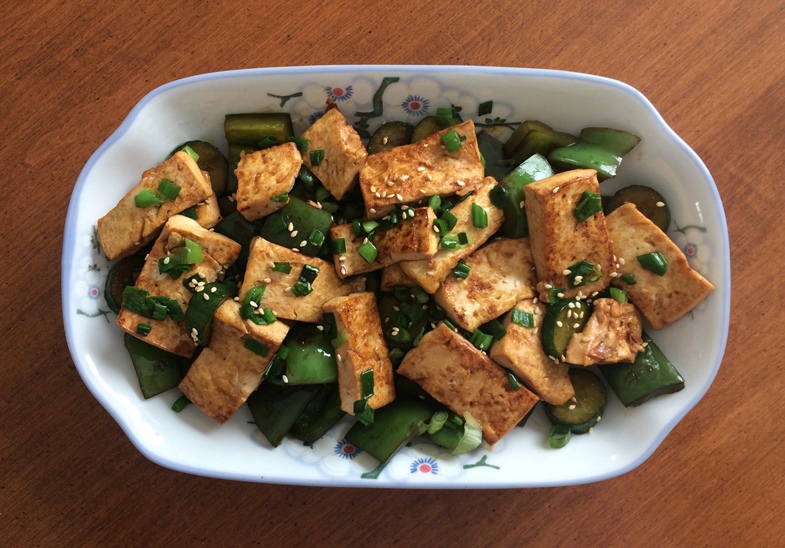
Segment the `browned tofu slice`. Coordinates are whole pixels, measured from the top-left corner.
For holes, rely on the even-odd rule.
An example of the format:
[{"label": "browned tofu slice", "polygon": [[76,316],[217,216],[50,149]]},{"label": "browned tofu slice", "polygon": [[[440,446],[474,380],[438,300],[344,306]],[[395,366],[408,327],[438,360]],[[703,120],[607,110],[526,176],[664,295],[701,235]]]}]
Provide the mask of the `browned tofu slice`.
[{"label": "browned tofu slice", "polygon": [[[615,270],[613,251],[608,234],[603,213],[599,212],[581,223],[573,212],[582,200],[584,191],[600,194],[600,189],[595,170],[583,169],[560,173],[524,187],[526,216],[528,221],[532,254],[539,282],[538,289],[543,300],[547,300],[550,287],[561,287],[565,298],[590,295],[607,287]],[[571,288],[566,270],[582,261],[588,261],[600,270],[598,280],[591,282],[583,281],[583,285]]]},{"label": "browned tofu slice", "polygon": [[407,353],[398,369],[398,373],[416,382],[434,398],[462,417],[469,412],[482,426],[483,439],[491,445],[497,442],[517,424],[538,401],[538,397],[525,388],[513,389],[504,370],[460,335],[441,323],[434,330],[424,335],[417,347]]},{"label": "browned tofu slice", "polygon": [[273,200],[273,198],[291,190],[294,184],[302,164],[302,157],[295,142],[288,142],[277,146],[242,155],[235,171],[238,182],[238,188],[236,194],[237,209],[247,220],[252,221],[272,213],[285,206],[286,200]]},{"label": "browned tofu slice", "polygon": [[[357,292],[364,291],[365,281],[363,277],[344,283],[337,275],[332,263],[315,257],[310,257],[270,242],[260,237],[255,237],[251,244],[248,262],[243,282],[238,295],[242,300],[251,288],[260,285],[266,285],[260,304],[260,308],[270,308],[277,318],[314,323],[322,322],[322,305],[331,299]],[[290,291],[297,282],[305,264],[318,268],[319,272],[312,286],[313,291],[306,295],[299,297]],[[289,263],[291,270],[288,274],[272,270],[275,262]]]},{"label": "browned tofu slice", "polygon": [[396,287],[413,287],[418,286],[417,282],[411,278],[404,272],[399,263],[395,263],[384,268],[381,275],[381,291],[391,291]]},{"label": "browned tofu slice", "polygon": [[448,317],[468,331],[473,331],[481,325],[501,315],[513,307],[519,300],[534,297],[536,281],[528,238],[517,239],[497,238],[478,249],[464,259],[465,264],[469,266],[471,270],[466,278],[448,275],[434,295],[434,299],[445,311]]},{"label": "browned tofu slice", "polygon": [[[179,151],[160,165],[144,172],[140,182],[131,189],[111,211],[97,221],[100,241],[106,255],[111,260],[119,259],[134,253],[141,247],[156,238],[163,226],[170,217],[210,197],[213,193],[209,180],[206,179],[196,163],[187,153]],[[175,200],[164,200],[163,204],[140,208],[135,205],[135,196],[141,191],[147,189],[155,191],[163,179],[167,179],[181,187]]]},{"label": "browned tofu slice", "polygon": [[401,213],[411,212],[406,218],[399,221],[398,225],[388,230],[377,232],[372,241],[378,252],[376,259],[370,263],[357,251],[366,238],[356,236],[352,224],[336,225],[330,229],[331,239],[344,239],[346,246],[346,252],[334,254],[335,268],[340,278],[377,270],[404,260],[413,260],[426,259],[434,256],[438,250],[439,238],[432,228],[436,215],[431,207],[407,209]]},{"label": "browned tofu slice", "polygon": [[[360,174],[360,187],[366,207],[366,218],[380,218],[390,212],[398,204],[416,204],[433,195],[446,196],[464,193],[473,188],[483,179],[484,174],[473,121],[468,121],[428,136],[413,144],[396,147],[369,156]],[[460,149],[454,152],[448,152],[441,139],[442,135],[452,129],[465,138]]]},{"label": "browned tofu slice", "polygon": [[[180,304],[182,310],[186,311],[192,292],[182,284],[185,278],[195,275],[201,275],[206,283],[222,279],[224,272],[237,258],[241,250],[241,245],[224,236],[201,227],[196,221],[181,215],[174,215],[168,220],[145,262],[135,284],[137,288],[147,290],[150,296],[164,296],[172,298]],[[117,322],[122,329],[132,335],[137,336],[137,327],[141,322],[152,326],[152,330],[141,340],[167,351],[190,358],[197,346],[185,329],[183,321],[177,322],[168,317],[161,321],[146,318],[123,307],[118,315]],[[159,273],[158,260],[167,256],[182,246],[184,237],[190,239],[202,246],[202,262],[192,266],[190,272],[174,280],[169,274]]]},{"label": "browned tofu slice", "polygon": [[[324,115],[305,131],[302,135],[309,143],[309,153],[303,156],[303,162],[318,178],[329,192],[338,200],[342,199],[346,193],[352,190],[357,184],[358,175],[366,160],[367,152],[358,133],[347,121],[337,108],[331,108],[326,111]],[[320,150],[324,151],[323,159],[319,165],[314,165],[311,159],[310,152]]]},{"label": "browned tofu slice", "polygon": [[558,363],[548,358],[542,346],[540,329],[547,310],[547,306],[534,299],[526,299],[516,304],[515,308],[532,314],[533,327],[525,327],[512,322],[510,313],[502,320],[507,333],[492,345],[489,355],[497,363],[513,371],[520,380],[544,401],[558,406],[573,397],[574,390],[569,377],[569,366],[564,363]]},{"label": "browned tofu slice", "polygon": [[384,338],[375,296],[373,292],[364,292],[336,298],[325,303],[323,310],[334,315],[338,332],[345,330],[348,336],[347,341],[335,349],[336,356],[341,407],[347,413],[354,414],[354,402],[363,398],[361,376],[364,371],[373,370],[374,387],[372,396],[368,401],[369,406],[374,409],[382,407],[395,399],[393,368]]},{"label": "browned tofu slice", "polygon": [[[262,383],[264,371],[286,336],[289,326],[284,322],[278,321],[262,326],[241,319],[238,302],[231,300],[224,302],[217,310],[213,319],[210,345],[202,350],[178,387],[188,399],[219,424],[226,423],[244,403],[248,397]],[[246,346],[247,339],[254,341],[266,349],[258,353]]]},{"label": "browned tofu slice", "polygon": [[193,207],[196,217],[196,222],[205,228],[211,228],[218,224],[222,219],[218,202],[217,196],[213,193],[212,195]]},{"label": "browned tofu slice", "polygon": [[[489,196],[490,190],[496,186],[496,181],[490,177],[486,177],[476,188],[473,195],[456,205],[451,211],[458,220],[450,234],[466,233],[469,243],[455,249],[446,249],[442,248],[430,259],[415,261],[403,261],[399,263],[404,272],[413,279],[427,292],[431,294],[435,293],[441,284],[453,270],[460,260],[465,258],[487,241],[500,227],[504,219],[503,211],[492,204]],[[474,227],[472,219],[472,204],[476,204],[486,211],[489,225],[485,228]]]},{"label": "browned tofu slice", "polygon": [[[654,329],[660,329],[675,322],[699,304],[714,290],[714,286],[699,273],[691,268],[685,256],[676,244],[671,241],[663,231],[637,210],[634,204],[626,204],[610,214],[607,219],[608,229],[618,264],[619,275],[632,274],[636,282],[633,286],[625,283],[618,277],[614,278],[613,284],[627,291],[629,300],[638,308]],[[636,257],[653,252],[661,252],[668,264],[665,275],[660,276],[642,267]]]},{"label": "browned tofu slice", "polygon": [[587,366],[602,363],[634,362],[637,352],[644,350],[641,321],[640,316],[632,303],[621,303],[611,298],[594,299],[592,306],[592,313],[582,331],[573,335],[566,350],[566,361],[571,364]]}]

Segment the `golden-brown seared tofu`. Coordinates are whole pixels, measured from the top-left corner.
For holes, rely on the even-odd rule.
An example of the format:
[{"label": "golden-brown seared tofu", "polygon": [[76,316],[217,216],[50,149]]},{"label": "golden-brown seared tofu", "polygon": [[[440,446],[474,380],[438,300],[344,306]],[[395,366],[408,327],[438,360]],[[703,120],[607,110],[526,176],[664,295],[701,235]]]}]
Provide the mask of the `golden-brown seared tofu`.
[{"label": "golden-brown seared tofu", "polygon": [[[562,288],[565,297],[588,296],[607,287],[615,270],[612,248],[606,227],[604,215],[601,211],[582,222],[576,218],[574,210],[581,203],[585,190],[599,195],[600,190],[595,170],[581,169],[557,174],[524,187],[526,216],[528,221],[532,254],[539,282],[538,289],[543,300],[547,300],[550,286]],[[599,275],[597,281],[584,281],[577,287],[570,287],[568,268],[582,261],[591,263],[598,269]]]},{"label": "golden-brown seared tofu", "polygon": [[196,221],[205,228],[211,228],[218,224],[222,219],[218,202],[217,196],[213,193],[211,196],[194,206],[194,211],[196,215]]},{"label": "golden-brown seared tofu", "polygon": [[439,238],[432,228],[436,215],[431,207],[424,207],[405,210],[412,212],[413,216],[399,221],[398,225],[388,230],[377,232],[372,241],[378,252],[376,259],[371,264],[357,251],[366,238],[356,236],[352,224],[336,225],[330,229],[331,239],[344,239],[347,251],[334,255],[335,268],[341,278],[380,269],[403,260],[413,260],[426,259],[434,256],[438,250]]},{"label": "golden-brown seared tofu", "polygon": [[593,300],[592,314],[581,332],[575,333],[569,342],[566,352],[566,361],[572,364],[588,366],[599,363],[633,362],[638,352],[644,350],[641,321],[634,305],[630,303],[621,303],[611,298],[603,298]]},{"label": "golden-brown seared tofu", "polygon": [[448,275],[434,295],[434,299],[445,311],[448,317],[468,331],[473,331],[481,325],[501,315],[513,307],[521,299],[534,297],[536,281],[528,238],[517,239],[497,238],[467,256],[464,261],[471,269],[466,279]]},{"label": "golden-brown seared tofu", "polygon": [[[446,196],[465,193],[475,187],[484,178],[484,169],[482,165],[473,122],[469,121],[426,137],[416,143],[392,148],[369,156],[360,174],[360,187],[366,207],[366,218],[380,218],[390,212],[398,203],[415,204],[432,195]],[[452,129],[465,138],[460,149],[454,152],[448,152],[442,142],[441,136]]]},{"label": "golden-brown seared tofu", "polygon": [[[206,283],[222,279],[224,271],[238,258],[242,246],[229,238],[201,227],[197,222],[182,215],[174,215],[168,220],[145,262],[135,284],[136,288],[147,290],[150,296],[164,296],[172,298],[180,304],[182,311],[186,310],[193,293],[182,284],[184,279],[193,275],[201,275]],[[185,329],[182,321],[176,322],[168,316],[162,321],[146,318],[123,307],[118,315],[117,322],[120,327],[131,335],[137,336],[137,326],[141,323],[152,325],[149,335],[140,338],[146,342],[167,351],[190,358],[197,346]],[[192,266],[190,272],[174,279],[168,274],[159,273],[158,260],[178,250],[183,244],[185,237],[202,245],[202,262]]]},{"label": "golden-brown seared tofu", "polygon": [[[261,284],[266,286],[259,307],[268,308],[279,318],[314,323],[322,322],[322,307],[328,300],[355,292],[364,291],[365,281],[363,277],[345,283],[338,277],[332,264],[316,257],[310,257],[270,242],[260,237],[255,237],[251,244],[248,262],[243,282],[238,296],[243,299],[250,289]],[[312,293],[299,297],[292,293],[291,289],[298,281],[301,272],[305,264],[318,268],[319,272],[312,285]],[[288,263],[291,268],[289,274],[273,270],[275,262]]]},{"label": "golden-brown seared tofu", "polygon": [[491,445],[497,442],[517,424],[538,401],[538,397],[525,388],[513,389],[504,370],[460,335],[441,323],[434,330],[424,335],[417,347],[407,353],[398,369],[398,373],[416,382],[432,396],[460,416],[470,413],[482,426],[483,439]]},{"label": "golden-brown seared tofu", "polygon": [[238,186],[236,197],[237,210],[248,220],[252,221],[272,213],[283,207],[287,203],[283,200],[274,201],[272,198],[288,192],[292,189],[302,164],[302,157],[295,142],[288,142],[280,145],[261,150],[248,154],[241,155],[236,171]]},{"label": "golden-brown seared tofu", "polygon": [[517,303],[515,308],[532,314],[533,327],[525,327],[512,322],[510,313],[502,320],[507,333],[492,345],[489,355],[497,363],[513,371],[520,380],[544,401],[558,406],[573,397],[574,391],[569,376],[569,366],[564,363],[557,363],[548,358],[542,346],[540,330],[547,309],[545,305],[530,298]]},{"label": "golden-brown seared tofu", "polygon": [[381,281],[381,291],[391,291],[396,287],[413,287],[418,286],[417,282],[408,276],[402,269],[399,263],[395,263],[386,267],[382,270]]},{"label": "golden-brown seared tofu", "polygon": [[[132,254],[156,237],[165,223],[171,216],[197,204],[211,196],[213,192],[210,184],[192,158],[186,152],[178,151],[162,164],[143,173],[141,181],[128,192],[112,210],[97,221],[100,241],[106,255],[110,260],[119,259]],[[165,199],[162,204],[140,208],[135,206],[135,196],[141,191],[147,189],[155,191],[163,179],[167,179],[181,187],[175,200]]]},{"label": "golden-brown seared tofu", "polygon": [[[357,183],[358,175],[366,160],[367,152],[357,131],[347,122],[345,117],[335,108],[331,108],[318,120],[303,133],[302,137],[308,140],[309,152],[303,156],[303,162],[317,177],[328,191],[338,200],[342,199],[346,193],[352,190]],[[314,165],[311,160],[310,152],[324,150],[323,159],[319,165]]]},{"label": "golden-brown seared tofu", "polygon": [[369,406],[374,409],[382,407],[395,399],[393,368],[384,338],[375,296],[373,292],[363,292],[336,298],[324,303],[323,312],[334,314],[337,331],[345,330],[348,336],[347,341],[335,349],[336,355],[341,408],[349,414],[354,414],[354,402],[363,398],[361,376],[364,371],[373,370],[374,387],[372,396],[368,401]]},{"label": "golden-brown seared tofu", "polygon": [[[413,279],[427,292],[432,294],[436,292],[440,285],[453,270],[460,260],[465,258],[484,243],[500,228],[504,218],[503,211],[492,204],[489,196],[490,190],[496,186],[496,181],[490,177],[486,177],[476,188],[473,195],[456,205],[451,211],[458,220],[450,234],[466,233],[469,243],[454,249],[446,249],[442,248],[430,259],[415,261],[403,261],[399,263],[404,272]],[[486,211],[489,225],[485,228],[474,227],[472,219],[472,204],[476,204]]]},{"label": "golden-brown seared tofu", "polygon": [[[278,321],[262,326],[241,319],[238,303],[228,299],[217,309],[212,322],[212,334],[209,347],[203,349],[178,387],[188,399],[219,424],[227,422],[262,381],[265,369],[287,334],[289,327],[286,323]],[[258,353],[246,346],[248,339],[266,348]]]},{"label": "golden-brown seared tofu", "polygon": [[[626,204],[610,214],[607,219],[608,229],[618,264],[619,277],[614,278],[613,284],[627,291],[629,300],[638,308],[655,330],[671,324],[689,312],[714,290],[714,286],[699,273],[691,268],[682,251],[668,238],[666,234],[647,218],[632,204]],[[653,252],[661,252],[667,262],[666,275],[660,276],[642,267],[636,257]],[[619,276],[633,274],[636,283],[632,285],[624,283]]]}]

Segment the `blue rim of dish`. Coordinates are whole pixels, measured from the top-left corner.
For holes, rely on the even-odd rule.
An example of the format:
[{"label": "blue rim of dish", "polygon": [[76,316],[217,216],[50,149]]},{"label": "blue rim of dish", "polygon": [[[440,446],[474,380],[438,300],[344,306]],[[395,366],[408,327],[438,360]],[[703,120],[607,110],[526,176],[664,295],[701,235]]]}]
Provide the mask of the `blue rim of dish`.
[{"label": "blue rim of dish", "polygon": [[[61,269],[61,297],[64,326],[69,350],[79,373],[93,395],[117,422],[137,449],[151,461],[170,469],[195,475],[234,480],[260,482],[260,477],[246,474],[219,473],[170,461],[150,451],[138,440],[125,420],[97,387],[94,380],[86,371],[88,367],[76,353],[71,315],[67,311],[75,242],[79,199],[88,176],[99,158],[128,131],[138,115],[152,99],[174,88],[211,80],[232,79],[240,77],[256,77],[332,73],[394,71],[402,73],[465,73],[537,77],[552,79],[577,80],[614,87],[632,96],[645,107],[667,136],[684,150],[709,182],[721,230],[718,236],[722,254],[729,259],[723,262],[723,285],[719,290],[729,298],[723,300],[722,325],[717,358],[710,371],[708,379],[696,394],[660,432],[636,460],[627,465],[606,473],[574,480],[539,482],[527,482],[525,486],[512,483],[488,486],[469,484],[407,484],[405,488],[421,488],[430,489],[552,487],[584,484],[602,481],[628,473],[646,461],[678,423],[692,410],[705,395],[715,379],[723,358],[728,338],[731,294],[729,238],[725,213],[716,183],[704,163],[697,154],[666,122],[650,101],[639,91],[626,83],[607,77],[560,70],[505,67],[445,65],[315,65],[299,67],[278,67],[231,70],[202,74],[172,81],[149,92],[136,104],[120,125],[91,156],[80,173],[70,199],[65,225]],[[341,482],[341,487],[368,487],[395,488],[403,486],[392,483],[364,483],[354,480]],[[288,481],[275,480],[276,484],[315,485],[306,481]]]}]

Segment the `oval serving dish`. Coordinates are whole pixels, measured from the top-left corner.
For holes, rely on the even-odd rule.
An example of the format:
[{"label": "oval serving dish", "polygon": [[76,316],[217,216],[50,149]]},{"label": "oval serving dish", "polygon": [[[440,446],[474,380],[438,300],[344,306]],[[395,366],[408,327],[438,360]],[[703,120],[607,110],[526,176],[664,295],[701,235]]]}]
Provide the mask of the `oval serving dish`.
[{"label": "oval serving dish", "polygon": [[[648,100],[634,88],[614,80],[576,73],[517,68],[428,66],[337,66],[258,69],[206,74],[172,82],[145,95],[111,137],[91,157],[79,177],[72,195],[66,223],[62,264],[62,301],[66,335],[72,356],[83,381],[143,454],[160,465],[191,474],[247,481],[326,486],[450,488],[502,488],[570,485],[607,479],[632,470],[648,458],[667,435],[706,393],[720,366],[727,338],[730,306],[730,256],[726,221],[717,188],[704,163],[668,126]],[[311,447],[290,439],[274,450],[258,433],[245,406],[228,422],[220,427],[193,405],[178,414],[169,409],[179,393],[175,390],[147,400],[143,398],[113,314],[104,302],[103,287],[109,264],[97,240],[96,223],[139,179],[143,171],[160,163],[174,146],[191,139],[204,139],[226,148],[222,130],[225,113],[290,111],[298,134],[319,115],[329,97],[358,129],[371,133],[385,120],[416,122],[439,107],[460,106],[462,116],[503,137],[522,120],[538,119],[562,131],[577,133],[585,126],[606,126],[631,131],[643,140],[624,161],[616,178],[603,183],[603,195],[630,184],[646,184],[658,190],[670,204],[672,218],[669,233],[695,267],[717,288],[696,310],[669,328],[648,332],[685,377],[686,389],[626,410],[611,393],[602,423],[591,435],[577,436],[563,449],[548,448],[548,421],[539,406],[524,428],[517,428],[493,447],[484,446],[458,458],[432,445],[416,444],[403,448],[385,467],[344,441],[348,418]],[[492,100],[492,112],[478,115],[478,106]]]}]

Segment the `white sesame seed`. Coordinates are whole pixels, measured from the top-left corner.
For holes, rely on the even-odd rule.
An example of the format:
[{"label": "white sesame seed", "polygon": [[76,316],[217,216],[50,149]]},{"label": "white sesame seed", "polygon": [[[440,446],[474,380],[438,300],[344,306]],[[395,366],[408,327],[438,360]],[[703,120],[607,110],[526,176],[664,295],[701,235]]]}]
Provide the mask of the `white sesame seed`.
[{"label": "white sesame seed", "polygon": [[569,406],[568,407],[569,410],[573,410],[577,407],[575,406],[577,405],[573,404]]},{"label": "white sesame seed", "polygon": [[236,296],[232,299],[236,302],[239,302],[240,298],[239,300],[239,296]]},{"label": "white sesame seed", "polygon": [[133,244],[136,246],[141,246],[141,242],[138,241]]},{"label": "white sesame seed", "polygon": [[659,202],[656,202],[656,206],[659,207],[664,207],[665,205],[665,203],[661,201],[657,201]]},{"label": "white sesame seed", "polygon": [[374,208],[370,208],[369,211],[370,214],[374,214],[376,213],[376,209]]},{"label": "white sesame seed", "polygon": [[433,176],[429,173],[428,174],[427,172],[425,176],[428,181],[432,181],[433,180]]},{"label": "white sesame seed", "polygon": [[249,301],[249,305],[253,308],[258,308],[259,304],[254,301]]},{"label": "white sesame seed", "polygon": [[562,273],[563,275],[567,276],[571,274],[571,271],[568,269],[564,269]]},{"label": "white sesame seed", "polygon": [[382,140],[382,144],[385,145],[388,143],[388,136],[384,135]]},{"label": "white sesame seed", "polygon": [[536,297],[535,296],[532,300],[532,304],[537,304],[538,302],[538,298]]},{"label": "white sesame seed", "polygon": [[594,428],[592,427],[590,427],[588,431],[588,432],[590,435],[593,434]]},{"label": "white sesame seed", "polygon": [[562,327],[563,326],[563,322],[559,321],[557,321],[556,324],[558,327]]},{"label": "white sesame seed", "polygon": [[211,293],[215,293],[217,291],[217,287],[213,286],[210,291]]},{"label": "white sesame seed", "polygon": [[417,171],[420,172],[421,172],[425,171],[425,167],[421,166],[419,166],[418,168],[417,166]]},{"label": "white sesame seed", "polygon": [[288,379],[287,375],[283,374],[282,377],[281,377],[284,383],[288,383]]},{"label": "white sesame seed", "polygon": [[300,248],[292,248],[292,251],[297,252],[301,251],[298,249]]},{"label": "white sesame seed", "polygon": [[336,359],[339,364],[342,360],[343,359],[341,354],[336,354]]},{"label": "white sesame seed", "polygon": [[619,273],[615,272],[612,272],[608,275],[613,278],[620,276],[619,275]]},{"label": "white sesame seed", "polygon": [[399,193],[394,196],[400,201],[404,200],[403,199],[402,195]]},{"label": "white sesame seed", "polygon": [[402,211],[405,211],[409,209],[409,206],[407,205],[402,205],[401,208]]},{"label": "white sesame seed", "polygon": [[435,233],[439,233],[440,231],[439,227],[437,225],[433,225],[433,229]]},{"label": "white sesame seed", "polygon": [[563,297],[565,296],[563,292],[558,292],[557,295],[557,297],[561,298],[565,298]]},{"label": "white sesame seed", "polygon": [[304,240],[300,242],[300,247],[304,247],[306,246],[308,242],[305,240]]},{"label": "white sesame seed", "polygon": [[346,261],[346,256],[344,255],[340,255],[338,260],[340,261],[338,262],[342,262]]},{"label": "white sesame seed", "polygon": [[319,331],[323,331],[324,330],[324,326],[322,325],[317,325],[316,327]]},{"label": "white sesame seed", "polygon": [[169,264],[170,262],[170,256],[169,258],[168,256],[164,258],[163,261],[164,264]]},{"label": "white sesame seed", "polygon": [[377,198],[381,198],[381,193],[379,192],[375,192],[375,197]]},{"label": "white sesame seed", "polygon": [[567,317],[568,319],[572,317],[573,312],[572,310],[568,310]]},{"label": "white sesame seed", "polygon": [[519,205],[520,209],[524,209],[525,207],[525,201],[523,200],[522,199]]},{"label": "white sesame seed", "polygon": [[456,181],[456,183],[458,186],[463,187],[465,186],[465,182],[461,180]]},{"label": "white sesame seed", "polygon": [[290,232],[292,232],[294,230],[294,226],[292,222],[290,222],[287,227]]},{"label": "white sesame seed", "polygon": [[409,179],[411,177],[407,174],[402,174],[399,179],[402,181],[405,181]]},{"label": "white sesame seed", "polygon": [[551,289],[553,288],[552,284],[546,283],[544,287],[547,289]]},{"label": "white sesame seed", "polygon": [[560,187],[559,188],[558,186],[553,188],[552,193],[557,193]]},{"label": "white sesame seed", "polygon": [[575,303],[571,302],[570,303],[569,301],[568,306],[570,309],[575,308]]},{"label": "white sesame seed", "polygon": [[598,416],[596,419],[596,422],[600,422],[602,418],[602,416]]},{"label": "white sesame seed", "polygon": [[209,298],[210,298],[208,293],[203,293],[203,296],[204,300],[209,300]]},{"label": "white sesame seed", "polygon": [[573,328],[576,329],[578,329],[580,327],[580,323],[575,323],[574,325],[573,323]]},{"label": "white sesame seed", "polygon": [[290,233],[290,235],[293,239],[294,238],[296,237],[299,231],[297,230],[295,230]]},{"label": "white sesame seed", "polygon": [[341,273],[342,275],[346,275],[347,274],[347,270],[345,266],[342,266],[341,269]]},{"label": "white sesame seed", "polygon": [[620,265],[625,265],[625,260],[623,257],[618,259]]},{"label": "white sesame seed", "polygon": [[577,275],[576,277],[575,275],[574,282],[576,284],[580,284],[583,280],[583,276],[579,275]]},{"label": "white sesame seed", "polygon": [[370,189],[371,192],[374,193],[378,190],[376,188],[375,186],[371,186]]},{"label": "white sesame seed", "polygon": [[272,280],[270,279],[272,278],[266,277],[268,278],[264,278],[263,282],[266,284],[270,284]]}]

